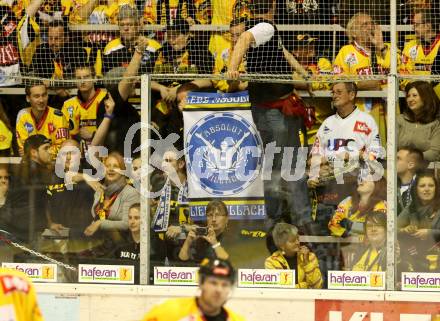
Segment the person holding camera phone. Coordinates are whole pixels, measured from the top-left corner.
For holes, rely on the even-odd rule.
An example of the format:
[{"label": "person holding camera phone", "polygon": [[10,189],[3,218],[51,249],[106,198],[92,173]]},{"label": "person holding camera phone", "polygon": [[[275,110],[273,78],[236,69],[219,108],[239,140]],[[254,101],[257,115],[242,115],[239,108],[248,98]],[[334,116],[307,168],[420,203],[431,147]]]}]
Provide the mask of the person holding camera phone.
[{"label": "person holding camera phone", "polygon": [[213,200],[208,203],[206,210],[206,227],[194,225],[191,227],[187,237],[179,253],[179,259],[183,261],[188,261],[190,260],[199,263],[204,257],[223,259],[228,259],[229,255],[221,243],[221,242],[224,237],[224,233],[227,229],[228,219],[228,211],[225,203],[219,200]]}]

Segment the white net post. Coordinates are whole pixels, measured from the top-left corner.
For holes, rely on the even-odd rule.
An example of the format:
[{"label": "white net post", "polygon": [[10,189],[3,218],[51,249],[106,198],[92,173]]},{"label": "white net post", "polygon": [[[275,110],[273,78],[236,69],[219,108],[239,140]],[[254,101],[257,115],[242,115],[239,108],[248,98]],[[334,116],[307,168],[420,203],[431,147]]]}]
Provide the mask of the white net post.
[{"label": "white net post", "polygon": [[[141,170],[141,191],[140,195],[141,213],[140,257],[140,284],[144,285],[148,284],[150,269],[150,213],[150,201],[148,197],[150,189],[150,182],[149,175],[143,175]],[[150,113],[151,77],[148,75],[142,75],[141,80],[141,124],[150,124]],[[142,168],[149,168],[149,148],[142,148],[141,153],[141,160]],[[150,140],[150,136],[149,126],[141,126],[141,146]]]}]

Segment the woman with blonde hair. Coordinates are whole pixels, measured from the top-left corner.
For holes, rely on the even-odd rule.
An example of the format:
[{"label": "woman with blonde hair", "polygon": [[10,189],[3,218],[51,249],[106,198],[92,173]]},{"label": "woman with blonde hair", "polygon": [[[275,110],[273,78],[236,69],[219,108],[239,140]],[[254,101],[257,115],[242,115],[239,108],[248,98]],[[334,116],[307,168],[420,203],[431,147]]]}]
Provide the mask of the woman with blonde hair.
[{"label": "woman with blonde hair", "polygon": [[309,250],[306,246],[301,246],[299,240],[298,230],[296,226],[285,223],[277,223],[272,232],[274,242],[278,250],[265,260],[265,269],[295,269],[297,288],[309,288],[318,289],[323,287],[323,280],[319,266],[318,260],[314,253]]},{"label": "woman with blonde hair", "polygon": [[97,231],[112,232],[124,231],[128,230],[128,211],[131,205],[139,202],[139,195],[135,189],[129,185],[126,178],[121,172],[126,169],[123,157],[117,152],[112,152],[104,159],[105,175],[103,180],[104,190],[95,192],[93,205],[91,210],[93,221],[85,230],[84,233],[87,236],[93,236]]}]

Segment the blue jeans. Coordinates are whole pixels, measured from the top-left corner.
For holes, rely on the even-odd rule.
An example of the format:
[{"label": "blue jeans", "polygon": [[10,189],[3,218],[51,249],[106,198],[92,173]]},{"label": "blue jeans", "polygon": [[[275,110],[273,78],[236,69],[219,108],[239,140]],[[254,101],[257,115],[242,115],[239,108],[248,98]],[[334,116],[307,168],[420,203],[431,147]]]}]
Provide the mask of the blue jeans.
[{"label": "blue jeans", "polygon": [[[296,117],[286,116],[277,109],[270,109],[262,107],[252,106],[252,113],[254,122],[260,134],[265,150],[267,144],[275,142],[277,147],[281,147],[281,152],[274,154],[272,170],[270,180],[264,180],[264,186],[265,200],[268,217],[274,221],[274,223],[280,221],[285,209],[289,213],[292,224],[301,226],[308,223],[312,222],[311,213],[311,206],[308,193],[307,180],[304,174],[299,180],[293,181],[287,181],[281,177],[281,169],[283,157],[284,147],[295,147],[290,168],[292,176],[294,174],[298,152],[297,148],[301,146],[299,136],[299,132],[304,126],[302,118]],[[267,161],[267,155],[265,155],[265,161]],[[284,190],[288,193],[283,193],[283,184]]]}]

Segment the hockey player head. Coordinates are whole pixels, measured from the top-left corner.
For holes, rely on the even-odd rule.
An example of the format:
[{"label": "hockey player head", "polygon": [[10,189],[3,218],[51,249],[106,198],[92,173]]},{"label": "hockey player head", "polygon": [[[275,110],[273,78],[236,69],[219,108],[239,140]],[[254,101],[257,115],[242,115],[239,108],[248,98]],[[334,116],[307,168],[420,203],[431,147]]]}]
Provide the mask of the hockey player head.
[{"label": "hockey player head", "polygon": [[205,258],[201,263],[199,271],[199,286],[201,290],[201,293],[198,299],[198,303],[204,314],[213,316],[218,315],[229,297],[235,280],[235,274],[234,269],[229,261],[220,259],[211,259]]}]

